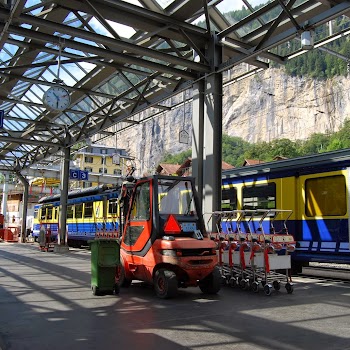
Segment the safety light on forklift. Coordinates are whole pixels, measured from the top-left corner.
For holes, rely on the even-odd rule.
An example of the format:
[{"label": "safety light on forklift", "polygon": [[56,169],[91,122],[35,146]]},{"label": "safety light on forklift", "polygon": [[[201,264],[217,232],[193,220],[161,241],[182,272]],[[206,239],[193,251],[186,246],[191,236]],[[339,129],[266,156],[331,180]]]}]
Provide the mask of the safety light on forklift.
[{"label": "safety light on forklift", "polygon": [[167,233],[181,233],[181,227],[176,219],[174,215],[170,214],[167,219],[164,226],[164,232]]}]

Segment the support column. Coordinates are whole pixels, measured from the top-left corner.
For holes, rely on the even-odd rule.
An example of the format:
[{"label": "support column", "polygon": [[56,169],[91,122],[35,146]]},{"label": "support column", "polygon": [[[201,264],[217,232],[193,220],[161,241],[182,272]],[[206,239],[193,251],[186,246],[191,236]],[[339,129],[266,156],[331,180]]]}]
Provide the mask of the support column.
[{"label": "support column", "polygon": [[23,197],[22,213],[21,215],[22,219],[21,232],[21,242],[24,243],[26,242],[27,216],[28,201],[29,193],[29,184],[25,177],[20,173],[16,173],[17,176],[23,185],[24,186]]},{"label": "support column", "polygon": [[4,176],[3,193],[2,203],[1,208],[2,213],[4,216],[4,222],[5,224],[8,223],[8,219],[7,208],[8,190],[9,175],[6,173],[5,172]]},{"label": "support column", "polygon": [[[202,207],[203,195],[203,167],[204,129],[204,79],[194,84],[193,89],[193,105],[192,128],[192,176],[194,176],[196,180],[196,186],[198,193],[199,197],[199,201]],[[203,211],[203,208],[200,209]]]},{"label": "support column", "polygon": [[61,192],[60,199],[59,226],[58,235],[59,235],[58,240],[58,244],[55,248],[55,252],[67,251],[69,249],[66,240],[67,232],[66,228],[67,206],[68,199],[69,177],[70,155],[70,147],[63,147],[63,158],[61,164],[61,169],[60,192]]},{"label": "support column", "polygon": [[[217,210],[221,210],[221,183],[222,161],[222,97],[223,93],[222,82],[222,73],[215,73],[210,75],[206,78],[204,104],[204,162],[203,166],[204,170],[203,176],[204,186],[203,209],[203,213],[210,213]],[[212,71],[215,71],[215,67],[221,62],[222,48],[217,44],[215,36],[213,38],[212,45],[208,50],[209,59],[212,66]],[[208,219],[206,215],[205,220]]]}]

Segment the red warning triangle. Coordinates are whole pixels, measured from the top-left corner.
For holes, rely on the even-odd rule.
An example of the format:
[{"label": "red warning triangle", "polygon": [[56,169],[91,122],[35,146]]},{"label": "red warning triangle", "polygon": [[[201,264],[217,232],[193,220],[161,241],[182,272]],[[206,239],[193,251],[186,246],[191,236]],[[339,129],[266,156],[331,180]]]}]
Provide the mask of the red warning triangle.
[{"label": "red warning triangle", "polygon": [[164,232],[167,233],[180,233],[181,231],[181,227],[178,222],[174,216],[175,215],[170,214],[167,219],[164,226]]}]

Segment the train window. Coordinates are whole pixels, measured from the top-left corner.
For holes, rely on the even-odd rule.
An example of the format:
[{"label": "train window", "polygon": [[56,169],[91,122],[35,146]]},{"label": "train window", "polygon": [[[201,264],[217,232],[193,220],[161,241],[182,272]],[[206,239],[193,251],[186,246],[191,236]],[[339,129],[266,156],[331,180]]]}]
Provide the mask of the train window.
[{"label": "train window", "polygon": [[34,211],[34,219],[37,219],[38,217],[38,211],[40,210],[36,209]]},{"label": "train window", "polygon": [[72,219],[74,215],[73,207],[72,205],[68,205],[67,208],[67,219]]},{"label": "train window", "polygon": [[108,212],[110,214],[117,214],[118,212],[118,200],[116,199],[111,199],[110,201],[109,199]]},{"label": "train window", "polygon": [[83,205],[81,202],[80,204],[76,204],[75,207],[75,218],[78,219],[83,217]]},{"label": "train window", "polygon": [[46,208],[41,208],[40,213],[41,220],[44,221],[46,220]]},{"label": "train window", "polygon": [[58,215],[59,209],[57,206],[55,209],[54,207],[53,216],[54,220],[57,220],[58,219]]},{"label": "train window", "polygon": [[53,216],[52,213],[53,215],[52,211],[53,213],[53,208],[47,208],[47,218],[48,220],[52,220]]},{"label": "train window", "polygon": [[255,210],[258,209],[276,209],[276,187],[275,183],[271,183],[266,185],[258,185],[254,186],[244,187],[242,192],[243,198],[243,209]]},{"label": "train window", "polygon": [[86,204],[85,202],[84,217],[87,218],[91,218],[93,215],[93,202],[87,202]]},{"label": "train window", "polygon": [[231,188],[223,188],[222,193],[222,199],[221,210],[225,211],[225,210],[229,211],[236,210],[237,208],[237,189],[233,187],[229,187]]},{"label": "train window", "polygon": [[338,175],[336,176],[332,176],[309,179],[305,181],[305,202],[306,208],[305,210],[306,216],[336,216],[345,215],[347,211],[346,196],[346,187],[344,175]]}]

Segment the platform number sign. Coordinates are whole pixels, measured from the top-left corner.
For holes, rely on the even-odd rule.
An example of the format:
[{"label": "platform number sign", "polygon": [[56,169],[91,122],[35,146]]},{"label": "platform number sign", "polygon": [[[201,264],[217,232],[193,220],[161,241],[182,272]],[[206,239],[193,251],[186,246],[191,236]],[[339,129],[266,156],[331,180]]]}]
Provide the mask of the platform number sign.
[{"label": "platform number sign", "polygon": [[89,180],[88,179],[88,171],[84,171],[80,170],[80,180],[85,181]]},{"label": "platform number sign", "polygon": [[4,110],[0,110],[0,128],[3,128],[4,114]]},{"label": "platform number sign", "polygon": [[83,181],[87,181],[88,179],[88,171],[84,171],[77,169],[70,169],[70,179],[72,180]]}]

